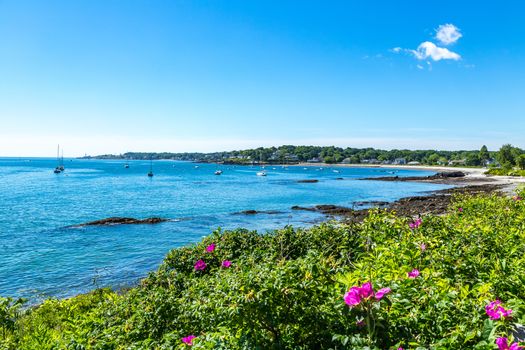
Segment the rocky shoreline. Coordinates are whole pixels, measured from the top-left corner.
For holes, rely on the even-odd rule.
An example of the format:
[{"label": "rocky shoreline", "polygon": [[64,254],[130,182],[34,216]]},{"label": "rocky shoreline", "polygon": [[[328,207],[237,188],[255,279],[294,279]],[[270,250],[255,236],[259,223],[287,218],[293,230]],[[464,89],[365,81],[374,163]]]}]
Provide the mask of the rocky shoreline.
[{"label": "rocky shoreline", "polygon": [[[498,193],[511,192],[514,187],[500,181],[496,178],[484,176],[474,176],[462,171],[443,171],[430,176],[416,177],[406,177],[392,176],[365,178],[359,180],[380,181],[421,182],[454,185],[453,188],[435,191],[428,195],[406,197],[390,203],[386,202],[356,202],[352,208],[333,205],[320,205],[309,207],[293,206],[291,210],[301,210],[321,213],[325,215],[334,217],[344,220],[342,221],[361,222],[368,214],[370,209],[375,208],[385,209],[401,216],[412,217],[428,214],[440,215],[446,212],[455,194],[465,194]],[[368,206],[362,210],[357,208],[361,206]]]},{"label": "rocky shoreline", "polygon": [[375,208],[379,208],[394,212],[399,216],[412,217],[428,214],[440,215],[445,213],[453,199],[454,194],[466,194],[499,193],[505,186],[500,184],[485,184],[483,185],[471,185],[436,191],[429,195],[421,196],[406,197],[390,203],[385,202],[375,203],[370,203],[371,207],[364,209],[355,209],[347,207],[332,205],[319,205],[311,207],[307,207],[295,206],[290,209],[295,210],[299,210],[317,212],[330,216],[338,218],[348,222],[361,222],[368,214],[370,209]]},{"label": "rocky shoreline", "polygon": [[[347,222],[361,222],[368,214],[370,209],[378,208],[393,212],[400,216],[413,217],[428,214],[440,215],[446,212],[455,194],[466,194],[497,193],[512,192],[516,184],[504,182],[497,178],[484,176],[476,176],[460,171],[443,171],[430,176],[416,177],[406,177],[392,176],[364,178],[358,180],[380,181],[421,182],[452,185],[456,187],[435,191],[427,195],[402,198],[394,202],[372,201],[355,202],[351,207],[347,207],[330,204],[324,204],[311,207],[293,206],[289,209],[296,211],[303,211],[316,212],[326,216],[340,219]],[[155,217],[139,219],[124,217],[111,217],[89,222],[73,226],[75,227],[147,224],[155,224],[170,221],[170,219]],[[258,210],[249,209],[233,213],[233,215],[281,214],[284,212],[273,210]],[[314,183],[320,180],[298,180],[299,183]]]}]

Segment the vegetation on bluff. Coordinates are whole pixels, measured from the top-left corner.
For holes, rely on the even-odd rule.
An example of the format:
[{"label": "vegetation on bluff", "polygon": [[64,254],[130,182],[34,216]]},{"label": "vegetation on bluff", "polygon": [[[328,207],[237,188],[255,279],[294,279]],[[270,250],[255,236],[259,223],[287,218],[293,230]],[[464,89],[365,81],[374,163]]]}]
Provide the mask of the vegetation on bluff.
[{"label": "vegetation on bluff", "polygon": [[47,300],[38,307],[21,310],[20,303],[7,299],[0,299],[0,349],[253,349],[501,349],[518,348],[516,343],[523,334],[518,325],[525,323],[525,205],[523,192],[513,198],[498,196],[458,197],[445,216],[423,216],[420,220],[405,219],[382,211],[373,211],[365,221],[357,224],[327,223],[307,229],[286,228],[262,235],[247,230],[217,231],[196,244],[171,251],[157,272],[152,273],[133,289],[120,293],[104,289],[66,300]]},{"label": "vegetation on bluff", "polygon": [[340,163],[344,161],[353,164],[365,163],[370,161],[389,162],[400,160],[407,162],[415,161],[424,164],[434,165],[441,164],[446,164],[450,161],[460,161],[465,165],[476,166],[481,165],[495,155],[495,151],[490,153],[484,145],[480,150],[464,151],[411,150],[383,150],[371,148],[345,148],[330,146],[325,147],[317,146],[300,146],[284,145],[279,147],[261,147],[253,149],[225,152],[201,153],[154,153],[130,152],[119,155],[102,155],[95,158],[110,159],[170,159],[194,161],[208,161],[212,162],[227,161],[232,163],[247,164],[255,161],[269,163],[282,163],[305,162],[311,160],[318,160],[327,163]]},{"label": "vegetation on bluff", "polygon": [[501,166],[497,168],[490,169],[487,173],[491,175],[498,175],[521,176],[525,176],[525,151],[519,148],[513,146],[508,144],[502,146],[495,156]]},{"label": "vegetation on bluff", "polygon": [[497,174],[506,174],[514,168],[525,170],[525,150],[505,144],[497,152],[489,152],[486,146],[482,146],[480,150],[447,151],[427,150],[382,150],[371,148],[345,148],[330,146],[326,147],[314,146],[296,146],[286,145],[278,147],[273,147],[224,152],[202,153],[156,153],[130,152],[118,155],[101,155],[94,158],[107,159],[132,159],[147,160],[168,159],[190,161],[213,162],[224,162],[234,164],[251,164],[255,162],[270,163],[294,163],[311,161],[322,162],[330,164],[340,163],[359,164],[406,164],[412,162],[428,165],[495,166],[497,161],[505,171],[501,171]]}]

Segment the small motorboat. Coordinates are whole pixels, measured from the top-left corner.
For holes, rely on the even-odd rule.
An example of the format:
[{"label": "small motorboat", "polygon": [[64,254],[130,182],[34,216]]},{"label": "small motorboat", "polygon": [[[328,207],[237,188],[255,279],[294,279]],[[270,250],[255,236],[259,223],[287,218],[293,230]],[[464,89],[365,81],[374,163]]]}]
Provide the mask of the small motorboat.
[{"label": "small motorboat", "polygon": [[255,174],[258,176],[267,176],[266,172],[262,171],[258,172]]},{"label": "small motorboat", "polygon": [[213,173],[216,175],[220,175],[224,172],[221,170],[217,170]]},{"label": "small motorboat", "polygon": [[124,166],[124,168],[127,168],[125,169],[129,168],[129,164],[126,163]]}]

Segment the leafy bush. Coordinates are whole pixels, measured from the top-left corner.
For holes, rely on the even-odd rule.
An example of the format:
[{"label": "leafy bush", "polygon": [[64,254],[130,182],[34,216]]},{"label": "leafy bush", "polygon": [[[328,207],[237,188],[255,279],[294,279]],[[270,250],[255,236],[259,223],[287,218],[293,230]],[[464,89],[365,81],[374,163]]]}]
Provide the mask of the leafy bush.
[{"label": "leafy bush", "polygon": [[0,298],[0,349],[188,349],[191,343],[194,349],[371,349],[494,349],[498,337],[507,337],[509,344],[521,339],[519,325],[525,323],[525,207],[522,190],[515,198],[496,196],[457,197],[448,214],[440,216],[426,216],[419,220],[398,217],[391,213],[375,210],[360,224],[327,223],[306,229],[288,227],[263,235],[248,230],[216,231],[195,245],[172,250],[158,270],[142,280],[139,286],[120,293],[105,289],[65,300],[49,300],[20,314],[19,303]]},{"label": "leafy bush", "polygon": [[504,168],[492,168],[487,171],[486,174],[492,175],[507,176],[525,176],[525,170],[508,169]]}]

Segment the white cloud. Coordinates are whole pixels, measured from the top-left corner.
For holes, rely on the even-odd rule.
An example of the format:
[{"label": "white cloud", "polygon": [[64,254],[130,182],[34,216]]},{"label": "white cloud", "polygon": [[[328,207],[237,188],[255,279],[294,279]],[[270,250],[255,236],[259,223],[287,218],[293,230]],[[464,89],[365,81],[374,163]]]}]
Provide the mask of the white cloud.
[{"label": "white cloud", "polygon": [[416,58],[420,60],[431,59],[435,61],[446,60],[458,60],[462,57],[460,55],[445,48],[439,47],[431,42],[427,41],[420,44],[416,50],[409,50]]},{"label": "white cloud", "polygon": [[[424,41],[415,49],[408,49],[397,47],[390,49],[390,52],[397,53],[407,53],[419,60],[427,60],[427,63],[431,63],[428,61],[454,60],[456,61],[461,59],[461,56],[457,53],[450,50],[444,47],[441,47],[430,41]],[[436,30],[436,35],[435,37],[441,45],[449,45],[458,41],[462,36],[459,28],[452,24],[442,24]]]},{"label": "white cloud", "polygon": [[443,24],[445,25],[440,25],[436,31],[436,39],[441,43],[444,45],[449,45],[454,43],[462,37],[462,35],[459,29],[455,25],[451,24]]}]

